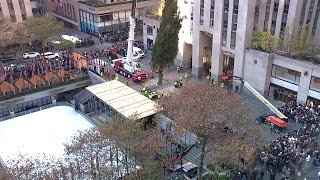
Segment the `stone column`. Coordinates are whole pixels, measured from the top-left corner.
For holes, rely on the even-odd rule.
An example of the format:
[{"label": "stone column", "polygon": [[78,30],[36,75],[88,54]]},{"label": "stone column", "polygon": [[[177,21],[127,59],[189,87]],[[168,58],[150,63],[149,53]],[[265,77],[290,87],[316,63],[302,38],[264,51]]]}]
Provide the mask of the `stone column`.
[{"label": "stone column", "polygon": [[312,72],[310,71],[303,71],[305,72],[301,72],[300,82],[298,90],[297,100],[304,103],[307,101],[309,90],[310,85],[311,81],[311,76]]},{"label": "stone column", "polygon": [[[229,0],[229,4],[228,19],[227,32],[226,47],[230,48],[231,40],[232,23],[233,17],[233,0],[231,0],[230,2]],[[238,15],[240,12],[239,10]],[[239,5],[240,7],[240,4]]]},{"label": "stone column", "polygon": [[240,3],[239,10],[237,30],[236,45],[235,52],[234,73],[235,76],[243,77],[244,64],[245,58],[245,52],[248,47],[250,47],[251,43],[251,39],[253,31],[253,28],[254,18],[252,18],[254,15],[255,8],[255,4],[254,3],[250,3],[251,0],[240,0],[239,5]]},{"label": "stone column", "polygon": [[21,10],[19,2],[19,0],[12,0],[14,11],[15,17],[17,22],[21,22],[23,21],[22,17]]},{"label": "stone column", "polygon": [[[201,33],[199,30],[200,29],[194,29],[193,32],[193,40],[192,57],[192,74],[197,75],[202,75],[203,69],[203,61],[202,63],[203,57],[203,51],[204,49],[203,42],[204,44],[203,39]],[[198,23],[194,21],[194,25],[196,23]],[[199,21],[198,22],[199,24]]]},{"label": "stone column", "polygon": [[10,18],[10,14],[8,6],[7,0],[0,0],[0,4],[2,11],[4,19],[5,18]]},{"label": "stone column", "polygon": [[279,0],[279,3],[277,16],[276,25],[275,32],[275,36],[279,37],[281,31],[282,17],[284,8],[285,0]]},{"label": "stone column", "polygon": [[303,1],[301,0],[290,0],[289,10],[288,15],[287,21],[287,25],[291,24],[293,21],[293,20],[297,19],[296,20],[300,19],[302,5]]},{"label": "stone column", "polygon": [[34,16],[33,15],[31,5],[30,0],[24,0],[24,2],[26,13],[27,18],[30,17]]},{"label": "stone column", "polygon": [[265,19],[266,8],[266,4],[267,0],[262,0],[260,1],[259,12],[259,16],[257,31],[263,31]]},{"label": "stone column", "polygon": [[221,81],[221,77],[223,69],[223,57],[221,47],[222,38],[223,24],[224,5],[224,1],[222,0],[216,0],[215,3],[215,8],[214,15],[215,19],[214,21],[212,49],[212,58],[211,63],[212,61],[211,70],[211,79],[213,79],[218,82]]}]

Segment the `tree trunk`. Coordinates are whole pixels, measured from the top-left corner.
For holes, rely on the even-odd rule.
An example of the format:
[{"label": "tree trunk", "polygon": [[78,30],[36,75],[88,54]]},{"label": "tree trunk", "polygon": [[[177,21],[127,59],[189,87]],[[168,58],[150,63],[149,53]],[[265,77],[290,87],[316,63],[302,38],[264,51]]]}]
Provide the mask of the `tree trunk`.
[{"label": "tree trunk", "polygon": [[205,149],[207,141],[207,137],[205,134],[203,138],[202,136],[202,145],[201,143],[202,147],[201,148],[200,161],[198,169],[198,179],[201,180],[202,180],[203,167],[204,163],[203,160],[204,162]]},{"label": "tree trunk", "polygon": [[161,69],[159,69],[159,70],[158,74],[159,72],[158,85],[162,85],[163,75],[163,70]]}]

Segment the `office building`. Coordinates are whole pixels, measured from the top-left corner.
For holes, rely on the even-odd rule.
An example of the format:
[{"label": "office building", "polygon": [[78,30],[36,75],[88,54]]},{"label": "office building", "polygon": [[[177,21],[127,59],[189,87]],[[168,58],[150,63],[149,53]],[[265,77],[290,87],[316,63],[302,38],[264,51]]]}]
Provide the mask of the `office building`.
[{"label": "office building", "polygon": [[[94,2],[90,1],[65,0],[58,3],[57,8],[51,13],[55,16],[62,20],[67,24],[84,32],[96,35],[101,34],[108,32],[116,32],[122,29],[128,28],[129,22],[129,18],[131,15],[132,1],[126,0],[107,0]],[[141,28],[142,24],[141,18],[148,12],[154,10],[158,7],[158,0],[143,0],[137,2],[136,16],[137,22],[137,29]]]},{"label": "office building", "polygon": [[[195,0],[179,0],[178,3],[183,19],[183,24],[180,34],[179,50],[176,61],[176,65],[183,65],[186,69],[190,69],[194,75],[206,76],[211,73],[211,79],[220,82],[229,79],[226,77],[235,76],[243,77],[247,81],[262,94],[266,96],[270,96],[280,101],[287,102],[296,99],[303,102],[320,99],[320,65],[305,61],[293,59],[276,53],[268,53],[252,49],[251,46],[251,40],[255,32],[260,31],[268,31],[278,37],[282,36],[282,30],[294,22],[296,22],[302,25],[309,24],[310,28],[309,34],[314,36],[315,41],[319,46],[320,34],[320,0]],[[151,35],[147,34],[144,39],[151,39]],[[144,29],[148,28],[147,22]],[[239,82],[233,81],[233,85]],[[188,41],[191,37],[192,42]]]}]

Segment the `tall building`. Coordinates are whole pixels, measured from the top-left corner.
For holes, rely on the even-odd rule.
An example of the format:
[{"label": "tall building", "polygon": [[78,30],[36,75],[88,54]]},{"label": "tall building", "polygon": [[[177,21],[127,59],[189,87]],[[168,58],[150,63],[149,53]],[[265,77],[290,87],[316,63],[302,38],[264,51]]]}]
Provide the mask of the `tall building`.
[{"label": "tall building", "polygon": [[[176,61],[176,65],[183,65],[185,69],[190,69],[193,74],[205,76],[211,73],[211,79],[218,81],[230,80],[231,76],[241,76],[262,94],[266,96],[270,96],[280,101],[287,102],[295,99],[305,102],[308,100],[320,101],[320,66],[310,62],[294,59],[279,53],[268,53],[256,50],[251,48],[251,40],[255,32],[260,31],[268,31],[278,37],[282,36],[282,31],[286,26],[290,26],[294,21],[302,25],[308,24],[310,28],[308,33],[314,37],[316,43],[320,44],[320,20],[319,16],[320,10],[320,0],[179,0],[178,3],[183,21],[183,25],[180,32],[179,50]],[[145,23],[146,29],[149,23]],[[150,39],[152,35],[145,37]],[[239,82],[233,81],[233,85]],[[191,38],[192,42],[187,40]]]},{"label": "tall building", "polygon": [[8,18],[14,22],[21,22],[25,20],[29,17],[37,16],[39,15],[43,15],[44,13],[44,5],[46,1],[47,0],[0,0],[0,17],[4,18]]},{"label": "tall building", "polygon": [[[89,1],[65,0],[61,1],[53,0],[54,4],[57,4],[53,10],[52,14],[65,22],[71,26],[80,30],[84,32],[90,33],[96,35],[101,34],[106,32],[110,32],[117,31],[123,29],[128,28],[129,18],[131,16],[132,0],[111,0]],[[136,16],[137,22],[137,26],[142,25],[141,17],[145,15],[149,11],[155,10],[158,6],[158,0],[142,0],[137,2]]]}]

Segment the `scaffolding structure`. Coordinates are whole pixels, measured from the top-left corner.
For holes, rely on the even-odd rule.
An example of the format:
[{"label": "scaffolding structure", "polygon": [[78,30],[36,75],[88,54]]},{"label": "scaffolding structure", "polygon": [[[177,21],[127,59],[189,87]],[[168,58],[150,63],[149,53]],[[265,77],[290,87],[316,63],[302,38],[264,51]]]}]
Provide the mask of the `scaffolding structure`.
[{"label": "scaffolding structure", "polygon": [[76,108],[84,113],[89,115],[92,117],[96,117],[103,121],[110,122],[113,116],[119,114],[126,118],[137,118],[133,120],[146,119],[144,120],[148,121],[150,117],[158,112],[157,104],[153,101],[149,99],[133,89],[120,82],[115,80],[103,83],[87,87],[87,88],[75,96],[76,102]]}]

